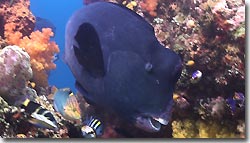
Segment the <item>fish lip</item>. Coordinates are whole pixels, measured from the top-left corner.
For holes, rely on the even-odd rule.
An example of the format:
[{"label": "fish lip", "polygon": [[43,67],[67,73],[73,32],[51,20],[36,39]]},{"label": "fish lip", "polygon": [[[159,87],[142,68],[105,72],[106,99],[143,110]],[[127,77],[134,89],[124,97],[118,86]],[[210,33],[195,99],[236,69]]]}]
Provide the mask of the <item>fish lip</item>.
[{"label": "fish lip", "polygon": [[145,131],[150,132],[156,132],[160,131],[162,125],[168,125],[169,122],[172,115],[172,111],[173,101],[169,101],[168,105],[164,111],[164,112],[156,114],[148,113],[143,113],[137,114],[136,118],[135,119],[135,126]]},{"label": "fish lip", "polygon": [[155,131],[158,132],[161,128],[161,123],[154,119],[155,118],[148,117],[149,122]]},{"label": "fish lip", "polygon": [[160,124],[165,125],[169,124],[167,123],[169,122],[165,119],[158,117],[152,117],[156,122],[157,120]]},{"label": "fish lip", "polygon": [[155,117],[150,115],[139,115],[141,116],[137,116],[136,119],[135,126],[145,131],[150,132],[156,132],[160,131],[162,125],[167,125],[168,123],[168,121],[164,119],[159,117]]}]

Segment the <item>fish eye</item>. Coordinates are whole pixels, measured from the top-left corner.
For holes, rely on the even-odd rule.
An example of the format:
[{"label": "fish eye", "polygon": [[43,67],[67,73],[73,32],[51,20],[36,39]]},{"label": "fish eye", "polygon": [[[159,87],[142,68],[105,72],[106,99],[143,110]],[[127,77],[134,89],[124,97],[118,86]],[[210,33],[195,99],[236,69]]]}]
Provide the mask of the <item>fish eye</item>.
[{"label": "fish eye", "polygon": [[148,72],[152,72],[153,66],[150,62],[149,62],[145,64],[145,70]]}]

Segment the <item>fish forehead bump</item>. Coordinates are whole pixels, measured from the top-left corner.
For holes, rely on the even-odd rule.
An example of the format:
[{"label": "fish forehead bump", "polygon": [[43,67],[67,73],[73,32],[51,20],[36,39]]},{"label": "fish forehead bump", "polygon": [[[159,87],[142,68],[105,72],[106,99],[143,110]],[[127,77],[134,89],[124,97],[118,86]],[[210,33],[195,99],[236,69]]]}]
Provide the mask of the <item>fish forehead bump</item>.
[{"label": "fish forehead bump", "polygon": [[[100,39],[103,56],[104,63],[106,68],[108,56],[114,51],[119,49],[124,50],[132,50],[143,55],[145,59],[150,56],[145,56],[150,53],[144,45],[149,45],[147,41],[155,41],[156,39],[154,35],[152,26],[146,22],[143,18],[133,12],[114,4],[103,2],[91,4],[82,8],[75,13],[73,15],[68,22],[66,28],[65,42],[64,61],[70,68],[73,74],[81,85],[89,85],[90,81],[87,81],[87,77],[84,68],[85,68],[78,60],[75,53],[74,46],[78,46],[78,48],[81,48],[75,38],[76,32],[77,34],[79,26],[85,23],[90,23],[94,27],[98,34]],[[112,24],[116,23],[116,34],[115,32],[116,37],[122,37],[124,38],[119,38],[112,42],[109,38],[105,37],[105,29],[109,29]],[[130,32],[126,31],[128,30],[128,24],[124,25],[126,28],[121,27],[121,23],[129,19],[133,19],[134,20],[130,26]],[[134,32],[134,24],[139,25],[140,28],[135,28],[139,31]],[[118,15],[119,19],[112,19],[114,17],[113,15],[119,13]],[[110,13],[104,16],[100,16],[100,13],[105,13]],[[107,17],[112,18],[111,22],[106,19]],[[134,33],[138,33],[140,36],[134,36],[133,32]],[[131,43],[136,46],[132,47],[128,44]],[[119,14],[123,14],[125,16],[120,16]],[[143,38],[136,39],[139,37],[145,37]],[[79,78],[83,76],[81,75],[86,75],[82,78]],[[130,34],[130,36],[123,36]],[[135,40],[132,43],[131,40]],[[89,77],[88,80],[92,80]],[[110,14],[113,14],[111,17]],[[142,29],[142,27],[146,27]],[[134,38],[130,37],[133,36]],[[141,44],[138,46],[136,45]]]},{"label": "fish forehead bump", "polygon": [[[89,23],[96,28],[100,27],[104,29],[101,30],[103,30],[107,29],[107,32],[111,27],[112,29],[112,25],[115,26],[114,24],[120,22],[118,25],[119,27],[125,21],[130,21],[125,25],[123,26],[127,27],[127,31],[130,24],[131,29],[135,31],[135,30],[139,29],[139,30],[145,27],[151,32],[153,33],[154,31],[152,26],[148,23],[140,16],[134,12],[130,10],[123,8],[123,7],[113,3],[101,2],[98,2],[91,4],[80,9],[73,14],[67,23],[66,28],[66,37],[64,38],[68,39],[73,38],[77,32],[79,26],[84,23]],[[70,42],[69,44],[67,39],[66,42],[66,48],[70,48],[71,46],[69,45],[73,44],[73,41],[68,41]],[[134,28],[134,25],[140,25],[140,28]],[[111,20],[112,22],[109,21]]]}]

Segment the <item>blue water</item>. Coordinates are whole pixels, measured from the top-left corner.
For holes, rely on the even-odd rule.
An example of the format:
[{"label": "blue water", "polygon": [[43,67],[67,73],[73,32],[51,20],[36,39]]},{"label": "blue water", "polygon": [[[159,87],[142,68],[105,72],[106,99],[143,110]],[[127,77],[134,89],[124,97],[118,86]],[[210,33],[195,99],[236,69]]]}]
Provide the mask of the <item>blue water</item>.
[{"label": "blue water", "polygon": [[74,11],[75,11],[83,6],[82,0],[30,0],[31,4],[31,10],[34,15],[43,18],[47,19],[53,23],[56,27],[56,32],[55,37],[51,40],[55,40],[57,44],[58,44],[60,49],[59,58],[56,62],[57,68],[49,73],[49,83],[50,85],[54,85],[59,88],[69,87],[74,91],[76,91],[74,85],[75,81],[73,76],[71,72],[67,66],[62,60],[63,55],[64,51],[65,35],[65,27],[68,20]]}]

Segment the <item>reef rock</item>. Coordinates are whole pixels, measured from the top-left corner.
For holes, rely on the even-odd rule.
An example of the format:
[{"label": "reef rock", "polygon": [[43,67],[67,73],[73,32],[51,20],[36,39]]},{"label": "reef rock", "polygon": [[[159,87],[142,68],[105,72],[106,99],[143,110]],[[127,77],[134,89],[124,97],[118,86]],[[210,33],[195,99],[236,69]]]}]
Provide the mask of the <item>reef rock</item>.
[{"label": "reef rock", "polygon": [[14,102],[13,98],[11,97],[16,97],[21,95],[22,90],[26,87],[26,83],[32,76],[32,71],[30,61],[30,57],[27,52],[23,51],[20,47],[16,46],[7,46],[1,50],[0,53],[0,94],[8,103],[10,102]]}]

